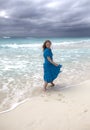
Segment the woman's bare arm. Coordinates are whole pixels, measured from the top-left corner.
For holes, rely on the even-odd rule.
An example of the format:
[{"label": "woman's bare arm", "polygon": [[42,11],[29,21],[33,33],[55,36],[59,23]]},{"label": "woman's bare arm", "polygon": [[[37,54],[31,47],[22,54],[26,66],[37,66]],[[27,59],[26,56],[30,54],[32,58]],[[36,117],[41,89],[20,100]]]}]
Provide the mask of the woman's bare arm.
[{"label": "woman's bare arm", "polygon": [[49,57],[47,57],[48,61],[53,64],[53,65],[58,66],[58,64],[52,61],[53,60]]}]

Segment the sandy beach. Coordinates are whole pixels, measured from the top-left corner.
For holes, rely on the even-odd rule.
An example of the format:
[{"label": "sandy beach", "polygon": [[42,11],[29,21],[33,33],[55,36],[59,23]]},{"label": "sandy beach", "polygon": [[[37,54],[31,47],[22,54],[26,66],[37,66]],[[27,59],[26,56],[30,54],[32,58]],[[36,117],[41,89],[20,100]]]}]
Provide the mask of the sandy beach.
[{"label": "sandy beach", "polygon": [[78,85],[65,88],[61,88],[61,89],[62,90],[58,91],[57,86],[53,88],[48,88],[47,92],[42,92],[41,88],[37,88],[37,90],[34,90],[33,93],[35,96],[29,100],[24,103],[21,104],[14,109],[8,112],[0,114],[0,130],[90,130],[90,81],[86,81]]}]

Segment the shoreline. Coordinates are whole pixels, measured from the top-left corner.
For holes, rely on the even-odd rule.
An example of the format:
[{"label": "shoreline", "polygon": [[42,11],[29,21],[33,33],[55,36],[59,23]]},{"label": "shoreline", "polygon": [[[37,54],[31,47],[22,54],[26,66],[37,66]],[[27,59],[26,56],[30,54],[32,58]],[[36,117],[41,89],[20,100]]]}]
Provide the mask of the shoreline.
[{"label": "shoreline", "polygon": [[0,114],[0,129],[5,130],[15,130],[19,129],[26,130],[44,130],[48,129],[55,130],[89,130],[90,128],[90,103],[89,98],[90,100],[90,93],[89,95],[90,89],[90,80],[87,81],[82,84],[78,85],[77,85],[74,87],[69,87],[65,89],[60,89],[62,90],[58,92],[55,88],[51,88],[45,93],[44,93],[37,97],[37,96],[19,105],[14,109],[5,113]]},{"label": "shoreline", "polygon": [[[29,97],[31,98],[27,98],[23,100],[20,102],[16,103],[13,105],[12,106],[12,107],[6,110],[0,111],[0,114],[2,114],[12,111],[16,108],[20,106],[22,104],[28,101],[33,100],[31,99],[35,97]],[[85,80],[87,81],[84,81],[74,85],[69,85],[65,87],[60,87],[60,88],[59,92],[61,89],[61,91],[65,89],[67,89],[71,87],[82,85],[84,83],[89,81],[90,80]],[[41,89],[41,94],[43,94],[43,88],[41,86],[40,88],[38,87],[37,89]],[[49,91],[47,90],[45,93],[47,93]],[[55,86],[54,87],[55,89]],[[36,91],[36,90],[35,89],[35,91]],[[37,96],[37,98],[38,98],[38,97]]]}]

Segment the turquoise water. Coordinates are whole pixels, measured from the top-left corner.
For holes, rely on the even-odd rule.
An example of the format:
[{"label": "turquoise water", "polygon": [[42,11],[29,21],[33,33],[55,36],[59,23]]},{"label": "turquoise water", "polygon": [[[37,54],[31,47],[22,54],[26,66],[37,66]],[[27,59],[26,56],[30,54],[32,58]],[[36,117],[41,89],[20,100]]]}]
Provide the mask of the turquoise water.
[{"label": "turquoise water", "polygon": [[90,38],[31,38],[27,37],[29,38],[0,38],[0,96],[0,111],[6,111],[6,110],[11,108],[16,104],[28,98],[32,97],[32,90],[38,87],[38,88],[42,88],[43,86],[43,56],[42,45],[45,40],[48,39],[52,41],[52,49],[54,56],[54,61],[63,65],[62,72],[55,81],[55,84],[57,84],[63,87],[65,87],[78,84],[89,79],[90,77]]},{"label": "turquoise water", "polygon": [[11,44],[9,43],[15,44],[13,43],[20,44],[26,44],[27,43],[28,44],[41,43],[48,39],[53,40],[51,41],[56,43],[61,42],[68,42],[72,41],[70,42],[75,41],[73,42],[77,41],[90,40],[90,38],[35,38],[28,37],[24,38],[0,38],[0,44]]}]

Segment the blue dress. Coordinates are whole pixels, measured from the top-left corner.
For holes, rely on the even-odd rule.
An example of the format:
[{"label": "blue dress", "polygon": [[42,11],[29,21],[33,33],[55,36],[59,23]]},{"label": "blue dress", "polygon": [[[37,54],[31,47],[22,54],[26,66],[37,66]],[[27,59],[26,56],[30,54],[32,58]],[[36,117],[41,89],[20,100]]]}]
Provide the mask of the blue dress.
[{"label": "blue dress", "polygon": [[43,65],[44,71],[44,81],[46,81],[48,83],[53,82],[53,80],[57,78],[58,75],[61,71],[60,70],[62,66],[62,65],[59,64],[58,66],[53,65],[53,64],[48,61],[47,57],[50,57],[53,61],[53,55],[51,49],[47,48],[45,49],[43,54],[44,58],[45,61]]}]

